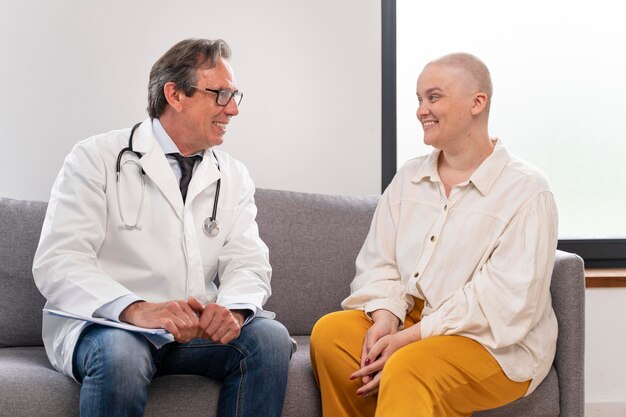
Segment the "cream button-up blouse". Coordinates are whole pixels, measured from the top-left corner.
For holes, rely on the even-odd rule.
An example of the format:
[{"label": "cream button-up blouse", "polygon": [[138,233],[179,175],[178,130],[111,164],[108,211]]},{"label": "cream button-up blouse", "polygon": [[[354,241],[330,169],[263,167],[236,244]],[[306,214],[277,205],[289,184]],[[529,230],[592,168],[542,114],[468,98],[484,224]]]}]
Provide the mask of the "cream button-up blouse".
[{"label": "cream button-up blouse", "polygon": [[341,303],[344,309],[362,309],[368,314],[378,309],[388,309],[402,321],[413,306],[415,297],[425,300],[420,326],[423,338],[439,335],[459,335],[473,339],[482,344],[496,359],[507,376],[514,381],[532,380],[527,394],[533,391],[550,370],[556,350],[557,322],[551,303],[550,284],[557,241],[557,212],[554,200],[545,177],[534,167],[510,155],[498,140],[494,151],[471,176],[469,180],[454,187],[447,199],[437,171],[438,151],[409,161],[401,169],[383,195],[376,210],[369,233],[356,260],[357,274],[351,285],[351,295]]}]

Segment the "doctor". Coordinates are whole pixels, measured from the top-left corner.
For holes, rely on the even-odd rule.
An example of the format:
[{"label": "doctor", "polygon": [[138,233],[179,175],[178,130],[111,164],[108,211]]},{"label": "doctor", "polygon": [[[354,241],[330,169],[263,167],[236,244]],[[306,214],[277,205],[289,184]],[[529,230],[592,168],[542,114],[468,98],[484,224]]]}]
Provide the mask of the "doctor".
[{"label": "doctor", "polygon": [[55,368],[81,383],[80,416],[143,416],[149,383],[156,377],[169,374],[197,374],[223,381],[218,407],[218,416],[280,416],[285,393],[288,366],[293,347],[287,331],[263,306],[271,294],[268,249],[259,236],[255,219],[254,186],[244,165],[214,148],[222,143],[231,119],[238,114],[242,97],[229,64],[230,49],[223,40],[187,39],[175,45],[154,64],[149,78],[148,111],[150,117],[135,127],[95,136],[79,142],[67,157],[53,187],[33,268],[36,285],[47,300],[46,307],[84,316],[109,319],[149,328],[164,328],[174,336],[174,343],[122,329],[44,314],[43,339],[49,359]]}]

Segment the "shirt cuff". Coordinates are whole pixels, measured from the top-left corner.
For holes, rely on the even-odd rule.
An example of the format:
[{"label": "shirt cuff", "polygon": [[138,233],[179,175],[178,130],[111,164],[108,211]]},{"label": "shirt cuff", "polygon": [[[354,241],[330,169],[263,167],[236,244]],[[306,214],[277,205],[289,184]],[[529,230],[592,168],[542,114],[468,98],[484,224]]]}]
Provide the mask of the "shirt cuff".
[{"label": "shirt cuff", "polygon": [[422,339],[424,339],[435,336],[442,335],[441,329],[437,325],[437,321],[441,319],[438,316],[437,312],[432,313],[432,314],[422,318],[419,323],[421,335]]},{"label": "shirt cuff", "polygon": [[402,326],[406,317],[406,309],[404,308],[396,302],[393,302],[387,299],[376,299],[368,302],[364,307],[364,311],[367,317],[372,321],[371,314],[378,309],[384,309],[389,311],[398,318]]}]

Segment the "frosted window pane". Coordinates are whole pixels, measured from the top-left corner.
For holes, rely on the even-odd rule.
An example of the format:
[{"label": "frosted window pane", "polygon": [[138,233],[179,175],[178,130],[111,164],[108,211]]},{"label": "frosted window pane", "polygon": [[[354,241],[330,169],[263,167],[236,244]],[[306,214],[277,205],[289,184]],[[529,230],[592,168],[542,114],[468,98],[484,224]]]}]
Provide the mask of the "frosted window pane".
[{"label": "frosted window pane", "polygon": [[494,84],[494,95],[490,120],[490,135],[500,137],[511,152],[539,167],[550,179],[559,209],[560,238],[626,238],[626,52],[626,27],[619,2],[604,0],[584,3],[559,0],[543,1],[533,0],[515,3],[480,0],[470,2],[457,0],[436,2],[397,0],[397,43],[398,167],[409,159],[431,151],[422,143],[422,130],[415,117],[416,108],[415,85],[418,74],[427,62],[446,53],[462,51],[475,54],[490,67]]}]

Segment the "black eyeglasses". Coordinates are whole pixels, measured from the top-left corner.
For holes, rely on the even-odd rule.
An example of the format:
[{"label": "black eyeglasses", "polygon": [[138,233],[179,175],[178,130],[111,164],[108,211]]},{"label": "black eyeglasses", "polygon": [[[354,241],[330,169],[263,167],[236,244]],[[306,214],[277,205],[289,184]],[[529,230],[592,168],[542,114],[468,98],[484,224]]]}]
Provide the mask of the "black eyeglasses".
[{"label": "black eyeglasses", "polygon": [[230,101],[234,96],[237,106],[239,106],[243,97],[243,93],[239,91],[232,92],[232,91],[224,89],[217,90],[213,89],[195,86],[191,86],[203,93],[209,93],[216,94],[216,103],[221,106],[225,106],[229,104]]}]

